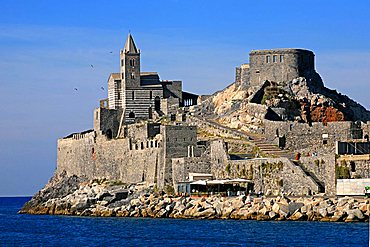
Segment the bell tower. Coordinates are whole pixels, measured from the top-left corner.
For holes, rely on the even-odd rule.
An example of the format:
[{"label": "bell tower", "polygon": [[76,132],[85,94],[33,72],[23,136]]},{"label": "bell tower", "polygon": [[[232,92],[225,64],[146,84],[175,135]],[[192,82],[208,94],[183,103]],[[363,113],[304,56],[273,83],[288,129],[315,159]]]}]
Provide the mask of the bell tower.
[{"label": "bell tower", "polygon": [[124,48],[120,52],[120,73],[122,84],[122,90],[140,88],[140,50],[137,49],[132,36],[129,32]]}]

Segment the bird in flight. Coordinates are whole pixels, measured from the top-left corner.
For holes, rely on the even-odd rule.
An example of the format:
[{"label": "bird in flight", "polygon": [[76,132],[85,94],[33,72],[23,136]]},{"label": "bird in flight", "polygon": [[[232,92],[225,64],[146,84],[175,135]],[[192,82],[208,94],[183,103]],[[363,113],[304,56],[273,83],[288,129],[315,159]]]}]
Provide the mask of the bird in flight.
[{"label": "bird in flight", "polygon": [[78,89],[76,88],[73,89],[76,91],[78,91]]},{"label": "bird in flight", "polygon": [[100,87],[102,88],[100,89],[104,91],[105,90],[104,87]]},{"label": "bird in flight", "polygon": [[90,67],[91,65],[91,68],[95,68],[94,67],[91,63]]}]

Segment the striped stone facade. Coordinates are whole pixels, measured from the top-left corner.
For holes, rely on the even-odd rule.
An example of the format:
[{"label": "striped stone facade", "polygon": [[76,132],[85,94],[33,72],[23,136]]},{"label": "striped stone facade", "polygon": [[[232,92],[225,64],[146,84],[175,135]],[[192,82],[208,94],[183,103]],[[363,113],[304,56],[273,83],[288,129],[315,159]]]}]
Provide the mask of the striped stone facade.
[{"label": "striped stone facade", "polygon": [[[129,34],[124,48],[120,52],[120,73],[112,73],[108,80],[108,95],[109,109],[123,110],[124,118],[123,117],[125,123],[132,123],[139,119],[145,120],[147,119],[151,119],[155,116],[160,116],[166,114],[173,111],[163,107],[171,106],[171,109],[174,109],[173,104],[178,101],[177,106],[178,108],[182,101],[182,81],[161,81],[158,74],[155,72],[140,72],[140,50],[137,49],[131,34]],[[167,103],[168,101],[172,103]]]}]

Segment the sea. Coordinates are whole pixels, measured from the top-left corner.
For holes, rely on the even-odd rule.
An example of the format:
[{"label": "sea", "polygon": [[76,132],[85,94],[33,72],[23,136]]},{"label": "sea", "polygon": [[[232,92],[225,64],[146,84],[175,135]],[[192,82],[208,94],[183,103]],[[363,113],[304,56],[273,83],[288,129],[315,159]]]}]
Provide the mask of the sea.
[{"label": "sea", "polygon": [[289,222],[230,220],[195,220],[173,219],[129,218],[121,218],[111,217],[107,218],[41,215],[32,215],[16,214],[26,201],[30,200],[30,197],[0,197],[0,246],[357,246],[369,246],[369,223],[336,223],[314,222]]}]

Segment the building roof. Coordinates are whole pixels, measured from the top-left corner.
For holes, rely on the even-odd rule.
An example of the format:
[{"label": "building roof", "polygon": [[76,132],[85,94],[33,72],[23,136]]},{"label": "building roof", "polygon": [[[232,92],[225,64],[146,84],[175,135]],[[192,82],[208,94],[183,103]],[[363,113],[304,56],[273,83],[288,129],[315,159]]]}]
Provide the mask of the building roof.
[{"label": "building roof", "polygon": [[160,81],[158,73],[154,72],[141,72],[140,75],[140,83],[142,86],[147,85],[160,85]]},{"label": "building roof", "polygon": [[133,38],[130,33],[129,33],[126,41],[124,49],[125,53],[138,53],[138,51],[134,42]]},{"label": "building roof", "polygon": [[111,73],[109,77],[110,78],[111,76],[114,80],[118,80],[121,79],[120,74],[121,73]]}]

